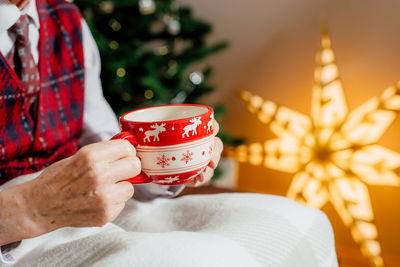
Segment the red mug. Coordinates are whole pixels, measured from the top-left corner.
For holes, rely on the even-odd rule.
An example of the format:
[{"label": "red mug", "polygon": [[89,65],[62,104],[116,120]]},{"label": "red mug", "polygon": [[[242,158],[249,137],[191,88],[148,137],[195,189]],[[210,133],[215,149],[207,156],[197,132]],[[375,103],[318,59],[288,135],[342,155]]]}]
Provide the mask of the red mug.
[{"label": "red mug", "polygon": [[191,181],[205,169],[210,162],[214,145],[214,124],[213,109],[209,106],[190,104],[181,104],[177,105],[168,105],[145,108],[132,111],[126,113],[120,117],[120,123],[122,131],[111,139],[125,139],[135,146],[139,158],[142,166],[142,172],[137,176],[126,180],[134,184],[139,184],[152,182],[157,184],[168,185],[174,185],[183,184]]}]

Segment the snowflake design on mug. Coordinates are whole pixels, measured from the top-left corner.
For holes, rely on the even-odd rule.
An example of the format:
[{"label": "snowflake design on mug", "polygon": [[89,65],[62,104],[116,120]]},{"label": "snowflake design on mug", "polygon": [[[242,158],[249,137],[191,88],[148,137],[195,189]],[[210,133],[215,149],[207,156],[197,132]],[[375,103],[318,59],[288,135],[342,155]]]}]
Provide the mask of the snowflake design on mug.
[{"label": "snowflake design on mug", "polygon": [[160,165],[163,169],[165,166],[169,166],[170,165],[169,160],[170,162],[170,158],[166,157],[164,154],[161,157],[157,157],[157,161],[158,159],[157,165]]},{"label": "snowflake design on mug", "polygon": [[187,153],[182,153],[182,156],[181,161],[184,161],[186,165],[187,164],[188,164],[189,161],[193,160],[193,155],[194,153],[189,151],[188,149],[186,152]]},{"label": "snowflake design on mug", "polygon": [[171,183],[175,181],[178,181],[179,180],[179,176],[173,176],[175,177],[170,177],[166,178],[163,180],[158,180],[157,183]]}]

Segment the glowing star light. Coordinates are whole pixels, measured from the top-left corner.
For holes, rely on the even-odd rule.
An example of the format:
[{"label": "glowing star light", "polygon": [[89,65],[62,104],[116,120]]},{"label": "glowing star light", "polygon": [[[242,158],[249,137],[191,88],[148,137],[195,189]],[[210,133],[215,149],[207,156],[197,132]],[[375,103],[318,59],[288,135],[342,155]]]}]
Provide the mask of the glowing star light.
[{"label": "glowing star light", "polygon": [[311,117],[307,116],[245,91],[241,92],[241,97],[247,104],[250,111],[256,114],[261,122],[268,124],[270,129],[279,138],[260,143],[240,146],[231,151],[240,162],[248,162],[254,165],[263,165],[269,168],[295,174],[286,196],[315,208],[322,208],[329,200],[346,226],[350,228],[353,239],[360,245],[362,253],[369,258],[374,266],[384,266],[380,245],[367,185],[400,186],[400,154],[378,145],[377,142],[394,120],[400,108],[400,83],[387,89],[378,97],[374,97],[350,113],[347,108],[329,35],[324,33],[321,40],[321,49],[317,55],[315,75],[315,85],[313,91]]}]

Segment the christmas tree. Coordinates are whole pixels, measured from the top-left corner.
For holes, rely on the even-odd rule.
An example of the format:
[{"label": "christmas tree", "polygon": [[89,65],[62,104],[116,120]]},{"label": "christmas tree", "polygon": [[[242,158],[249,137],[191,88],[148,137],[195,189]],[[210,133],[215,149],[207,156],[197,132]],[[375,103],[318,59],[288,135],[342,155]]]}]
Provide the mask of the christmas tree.
[{"label": "christmas tree", "polygon": [[[222,50],[227,46],[226,41],[211,45],[206,44],[206,38],[211,32],[212,28],[210,24],[194,17],[190,8],[180,5],[176,0],[108,0],[100,2],[96,0],[76,0],[75,3],[80,7],[98,45],[102,61],[102,70],[101,77],[103,85],[104,95],[116,113],[119,115],[130,110],[142,107],[167,104],[198,103],[200,97],[213,91],[214,87],[209,82],[211,68],[203,63],[205,58]],[[215,107],[216,117],[223,109],[219,106]]]}]

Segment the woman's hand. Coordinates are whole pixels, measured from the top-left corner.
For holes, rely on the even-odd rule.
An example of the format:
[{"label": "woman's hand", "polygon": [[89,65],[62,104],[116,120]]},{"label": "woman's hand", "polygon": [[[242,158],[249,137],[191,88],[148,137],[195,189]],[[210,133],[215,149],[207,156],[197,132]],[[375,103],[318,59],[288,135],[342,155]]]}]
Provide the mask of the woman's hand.
[{"label": "woman's hand", "polygon": [[[62,227],[70,226],[77,227],[101,226],[115,219],[124,207],[126,201],[132,197],[134,192],[133,186],[128,182],[122,180],[138,175],[141,169],[140,161],[136,156],[135,148],[126,140],[112,140],[86,146],[79,150],[75,155],[55,163],[46,169],[35,179],[29,182],[4,190],[0,195],[0,245],[23,239],[35,237]],[[19,237],[11,238],[12,234]]]},{"label": "woman's hand", "polygon": [[[212,157],[210,162],[204,171],[200,174],[194,179],[190,182],[186,184],[187,186],[192,187],[198,187],[203,185],[209,182],[214,174],[214,170],[217,166],[219,162],[223,148],[223,144],[219,137],[215,137],[214,143],[214,147]],[[219,125],[215,120],[215,124],[214,135],[218,135],[217,134],[219,130]]]}]

